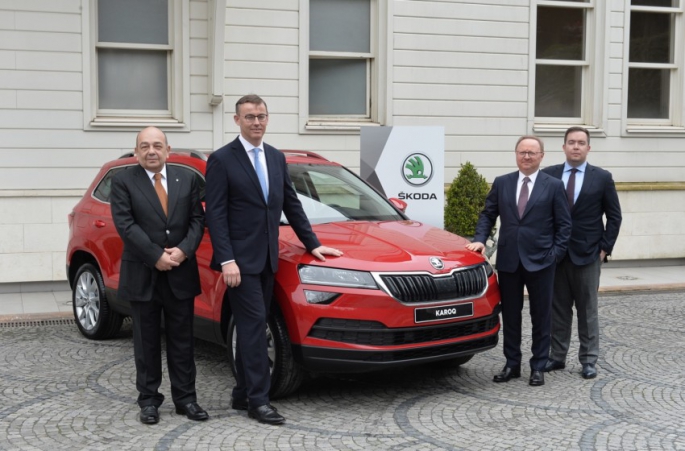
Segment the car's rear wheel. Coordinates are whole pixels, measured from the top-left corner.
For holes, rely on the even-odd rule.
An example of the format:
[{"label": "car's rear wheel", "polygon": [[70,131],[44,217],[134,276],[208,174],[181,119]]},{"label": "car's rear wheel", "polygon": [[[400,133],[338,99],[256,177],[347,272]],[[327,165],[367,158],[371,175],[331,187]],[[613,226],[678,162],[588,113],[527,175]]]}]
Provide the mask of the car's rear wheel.
[{"label": "car's rear wheel", "polygon": [[[269,316],[266,329],[267,348],[271,377],[270,399],[275,399],[286,396],[296,391],[301,385],[304,380],[305,372],[294,360],[291,345],[284,319],[278,310],[273,310]],[[233,315],[228,322],[227,336],[230,340],[228,348],[228,355],[232,373],[236,375],[235,357],[237,338],[237,333]]]},{"label": "car's rear wheel", "polygon": [[87,338],[97,340],[109,338],[115,335],[120,329],[124,318],[112,310],[106,298],[104,283],[100,271],[93,264],[87,263],[80,267],[76,275],[72,294],[74,318],[81,333]]}]

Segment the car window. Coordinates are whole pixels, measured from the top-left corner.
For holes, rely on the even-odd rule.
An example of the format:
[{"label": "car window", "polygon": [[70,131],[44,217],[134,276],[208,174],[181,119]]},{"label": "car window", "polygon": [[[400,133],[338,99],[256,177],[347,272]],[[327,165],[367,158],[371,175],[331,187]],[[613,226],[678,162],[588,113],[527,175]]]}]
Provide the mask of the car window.
[{"label": "car window", "polygon": [[126,168],[127,166],[122,167],[118,167],[114,168],[107,172],[101,181],[96,188],[93,193],[93,197],[103,202],[108,203],[110,202],[111,186],[112,181],[112,177],[117,173]]},{"label": "car window", "polygon": [[[107,172],[96,188],[93,193],[93,197],[108,204],[110,201],[112,177],[117,173],[133,166],[123,166],[114,168]],[[190,172],[196,179],[199,188],[201,201],[204,201],[205,197],[205,188],[206,184],[204,176],[198,171],[185,166],[172,163],[172,165],[184,171]]]},{"label": "car window", "polygon": [[[288,164],[288,170],[294,187],[310,222],[314,224],[319,223],[354,220],[367,221],[377,221],[400,220],[404,219],[392,206],[389,202],[358,177],[342,167],[329,165],[308,165]],[[286,217],[282,215],[282,221],[287,223]]]}]

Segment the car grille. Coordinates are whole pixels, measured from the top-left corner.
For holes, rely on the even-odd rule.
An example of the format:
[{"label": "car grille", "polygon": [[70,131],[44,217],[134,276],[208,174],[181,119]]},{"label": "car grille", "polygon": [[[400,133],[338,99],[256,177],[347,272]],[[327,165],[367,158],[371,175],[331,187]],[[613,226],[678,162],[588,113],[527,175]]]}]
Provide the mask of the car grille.
[{"label": "car grille", "polygon": [[428,274],[394,275],[380,275],[381,279],[393,297],[404,303],[421,303],[451,300],[458,300],[481,295],[487,287],[487,277],[483,266],[479,265],[464,270],[456,271],[452,275],[436,277]]},{"label": "car grille", "polygon": [[419,326],[408,328],[388,328],[379,322],[341,319],[323,318],[317,321],[310,331],[309,336],[315,338],[360,345],[383,346],[415,344],[432,342],[469,336],[489,331],[495,328],[499,323],[499,306],[490,317],[454,323],[425,326]]}]

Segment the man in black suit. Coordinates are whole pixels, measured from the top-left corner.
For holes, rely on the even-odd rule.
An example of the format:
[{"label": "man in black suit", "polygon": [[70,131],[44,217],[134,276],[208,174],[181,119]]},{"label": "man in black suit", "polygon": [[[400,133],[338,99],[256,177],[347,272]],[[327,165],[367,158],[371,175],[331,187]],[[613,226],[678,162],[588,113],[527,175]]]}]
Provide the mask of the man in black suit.
[{"label": "man in black suit", "polygon": [[[618,236],[622,219],[620,203],[611,173],[587,163],[587,156],[591,148],[589,132],[581,127],[570,127],[565,134],[563,148],[566,158],[566,163],[545,168],[543,172],[562,180],[566,188],[568,202],[571,208],[572,229],[567,256],[557,265],[554,288],[553,316],[551,349],[544,371],[552,371],[565,368],[566,355],[569,349],[572,329],[574,301],[577,313],[580,347],[578,355],[582,367],[581,376],[588,380],[597,376],[596,364],[599,351],[598,290],[602,263],[612,251]],[[602,222],[605,215],[606,225]]]},{"label": "man in black suit", "polygon": [[257,95],[247,95],[238,100],[234,120],[240,128],[240,135],[232,142],[214,152],[208,160],[206,176],[206,213],[213,249],[212,268],[222,272],[223,279],[227,286],[229,303],[234,316],[237,330],[237,347],[235,359],[237,378],[232,394],[232,409],[248,411],[248,415],[262,423],[281,424],[286,420],[269,403],[270,376],[265,329],[273,293],[274,277],[278,263],[278,238],[281,213],[284,212],[291,226],[306,249],[318,259],[325,261],[324,255],[341,256],[341,251],[320,245],[301,206],[287,171],[285,155],[262,141],[268,122],[267,104]]},{"label": "man in black suit", "polygon": [[139,392],[140,422],[153,425],[159,421],[158,409],[165,397],[158,391],[162,378],[160,333],[162,313],[165,321],[168,366],[172,396],[177,412],[197,421],[208,420],[208,414],[196,403],[193,325],[194,297],[201,292],[198,268],[195,254],[204,233],[204,218],[196,179],[190,172],[166,164],[170,149],[165,134],[157,128],[147,127],[138,134],[134,153],[140,163],[121,171],[112,178],[111,207],[114,224],[124,243],[118,292],[117,296],[130,302],[133,321],[135,362],[137,371],[136,386]]},{"label": "man in black suit", "polygon": [[511,379],[520,377],[521,355],[521,332],[524,286],[528,289],[532,331],[532,349],[530,385],[539,386],[544,384],[544,370],[549,347],[554,274],[557,262],[564,257],[571,230],[570,214],[562,182],[538,170],[544,155],[544,143],[536,136],[522,136],[514,147],[519,171],[495,178],[476,227],[474,241],[466,246],[470,250],[484,252],[486,239],[499,216],[501,223],[498,241],[496,265],[501,296],[504,342],[504,352],[506,363],[502,371],[493,377],[495,382],[507,382]]}]

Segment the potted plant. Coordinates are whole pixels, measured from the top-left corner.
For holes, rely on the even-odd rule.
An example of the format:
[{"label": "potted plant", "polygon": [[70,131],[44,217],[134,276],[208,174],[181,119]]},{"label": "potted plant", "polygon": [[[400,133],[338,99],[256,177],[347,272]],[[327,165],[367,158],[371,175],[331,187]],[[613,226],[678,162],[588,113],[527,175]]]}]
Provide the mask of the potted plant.
[{"label": "potted plant", "polygon": [[[484,207],[486,198],[489,191],[489,185],[483,176],[479,174],[475,167],[468,161],[462,165],[458,174],[453,180],[447,192],[444,216],[444,228],[448,231],[469,239],[473,238],[480,213]],[[486,244],[486,253],[489,258],[496,250],[496,228],[493,228]]]}]

